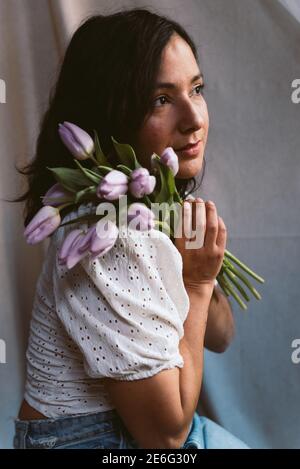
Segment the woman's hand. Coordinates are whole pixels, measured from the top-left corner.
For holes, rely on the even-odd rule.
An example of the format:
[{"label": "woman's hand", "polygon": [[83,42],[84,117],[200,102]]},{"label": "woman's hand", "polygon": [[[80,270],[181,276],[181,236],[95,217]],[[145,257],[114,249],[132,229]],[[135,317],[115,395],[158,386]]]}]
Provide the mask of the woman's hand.
[{"label": "woman's hand", "polygon": [[213,283],[221,268],[226,247],[227,235],[226,227],[222,218],[217,214],[217,210],[214,204],[210,201],[205,203],[199,197],[194,200],[184,201],[182,221],[178,226],[180,237],[175,236],[175,245],[181,254],[183,262],[183,278],[185,286],[189,288],[196,288],[206,283],[210,284]]}]

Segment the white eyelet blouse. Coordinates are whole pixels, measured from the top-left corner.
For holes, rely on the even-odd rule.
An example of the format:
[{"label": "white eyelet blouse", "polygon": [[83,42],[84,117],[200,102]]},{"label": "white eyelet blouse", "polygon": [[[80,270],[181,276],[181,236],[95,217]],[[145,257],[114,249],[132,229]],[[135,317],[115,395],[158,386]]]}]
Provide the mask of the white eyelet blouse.
[{"label": "white eyelet blouse", "polygon": [[[79,227],[78,223],[61,227],[52,235],[41,273],[38,279],[34,301],[27,352],[27,376],[24,396],[28,403],[49,418],[67,415],[110,410],[115,407],[105,389],[102,379],[107,377],[122,380],[136,380],[153,376],[163,370],[177,367],[182,368],[184,363],[179,350],[179,342],[184,333],[183,324],[189,311],[189,299],[182,280],[182,259],[180,253],[166,234],[156,230],[145,232],[128,229],[128,237],[119,236],[115,245],[108,253],[93,260],[88,255],[70,270],[58,264],[57,255],[62,242],[68,232]],[[95,208],[90,203],[82,205],[63,219],[67,221],[82,215],[95,212]],[[84,229],[88,227],[87,221],[79,225]]]}]

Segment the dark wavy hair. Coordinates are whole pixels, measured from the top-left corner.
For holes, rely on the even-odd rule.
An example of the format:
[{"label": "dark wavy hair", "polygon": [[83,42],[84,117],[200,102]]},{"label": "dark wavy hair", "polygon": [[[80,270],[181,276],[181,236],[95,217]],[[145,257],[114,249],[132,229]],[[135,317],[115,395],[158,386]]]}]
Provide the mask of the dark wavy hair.
[{"label": "dark wavy hair", "polygon": [[[24,194],[9,202],[18,202],[25,201],[24,216],[25,227],[42,206],[41,198],[56,181],[47,167],[73,167],[74,163],[58,134],[58,123],[65,121],[73,122],[93,136],[93,128],[97,131],[104,152],[113,163],[116,156],[110,136],[121,142],[130,143],[138,131],[151,107],[151,96],[160,65],[162,51],[174,33],[180,35],[189,45],[198,62],[197,51],[194,43],[183,27],[176,22],[143,8],[120,11],[110,15],[94,15],[87,18],[75,32],[67,48],[61,67],[56,85],[50,90],[49,105],[41,121],[39,135],[37,139],[35,156],[33,161],[21,168],[16,167],[18,172],[27,177],[28,189]],[[176,184],[181,196],[186,196],[200,187],[204,176],[206,163],[204,158],[202,178],[197,188],[196,178],[176,179]],[[87,167],[92,166],[91,160],[86,160]]]}]

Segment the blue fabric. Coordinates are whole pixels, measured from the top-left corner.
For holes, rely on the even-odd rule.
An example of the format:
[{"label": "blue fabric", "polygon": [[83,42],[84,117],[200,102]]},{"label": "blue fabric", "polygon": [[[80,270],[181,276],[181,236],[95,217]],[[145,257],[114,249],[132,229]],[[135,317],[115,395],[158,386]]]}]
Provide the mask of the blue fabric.
[{"label": "blue fabric", "polygon": [[[21,449],[33,448],[58,449],[137,449],[138,445],[129,433],[115,410],[111,410],[105,412],[84,414],[73,416],[69,416],[52,419],[45,419],[28,421],[16,419],[15,426],[14,449]],[[182,448],[196,448],[200,449],[209,448],[224,449],[228,448],[243,449],[248,448],[245,444],[232,435],[227,431],[207,418],[200,416],[195,412],[190,428],[189,434]]]},{"label": "blue fabric", "polygon": [[214,449],[249,449],[248,446],[225,429],[211,420],[203,416],[199,416],[195,411],[191,429],[187,439],[182,448]]}]

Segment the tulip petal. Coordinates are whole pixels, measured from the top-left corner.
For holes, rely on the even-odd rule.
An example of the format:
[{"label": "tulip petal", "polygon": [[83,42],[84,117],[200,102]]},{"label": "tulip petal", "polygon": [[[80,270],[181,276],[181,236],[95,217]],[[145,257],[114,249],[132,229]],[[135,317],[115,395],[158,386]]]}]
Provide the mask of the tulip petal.
[{"label": "tulip petal", "polygon": [[88,133],[78,126],[72,123],[64,121],[64,126],[68,129],[69,129],[73,136],[74,141],[76,141],[79,146],[83,148],[87,154],[90,154],[94,149],[94,143],[92,139]]},{"label": "tulip petal", "polygon": [[82,129],[76,125],[69,122],[64,122],[64,124],[59,124],[59,134],[63,142],[76,159],[80,160],[84,160],[88,158],[90,154],[94,151],[94,143],[92,139],[89,134]]},{"label": "tulip petal", "polygon": [[127,194],[128,188],[128,178],[125,174],[120,171],[116,170],[112,170],[107,174],[99,184],[96,191],[97,197],[106,199],[107,200],[115,200],[119,198],[119,196]]},{"label": "tulip petal", "polygon": [[128,222],[131,226],[135,226],[137,227],[132,229],[134,229],[143,231],[152,229],[155,225],[154,214],[145,204],[139,203],[134,203],[130,205],[128,210],[128,214],[127,218]]},{"label": "tulip petal", "polygon": [[32,232],[40,225],[50,218],[55,217],[59,214],[59,210],[51,206],[45,206],[40,209],[27,226],[24,232],[24,235],[27,236]]},{"label": "tulip petal", "polygon": [[85,251],[90,248],[89,247],[94,235],[94,233],[96,229],[96,225],[95,225],[91,227],[83,237],[81,241],[79,247],[78,245],[78,250],[80,253]]},{"label": "tulip petal", "polygon": [[61,220],[60,216],[58,215],[55,217],[53,217],[47,220],[43,223],[38,226],[34,231],[30,232],[27,236],[26,240],[28,244],[34,244],[38,243],[42,241],[56,230],[60,224]]},{"label": "tulip petal", "polygon": [[122,172],[118,170],[112,170],[105,176],[103,180],[107,181],[109,184],[118,185],[127,185],[128,181],[128,177]]},{"label": "tulip petal", "polygon": [[[42,201],[43,205],[57,206],[64,202],[71,201],[73,198],[71,193],[63,187],[60,183],[56,183],[50,188],[42,198]],[[57,201],[54,199],[58,199]]]},{"label": "tulip petal", "polygon": [[73,230],[67,235],[62,244],[58,255],[59,262],[64,262],[66,259],[70,251],[71,247],[77,238],[82,234],[82,230],[78,229],[74,229],[76,230]]},{"label": "tulip petal", "polygon": [[84,235],[80,235],[73,243],[68,254],[66,261],[66,265],[68,269],[70,269],[75,266],[78,262],[88,254],[88,249],[84,250],[86,251],[79,252],[79,249],[81,245]]},{"label": "tulip petal", "polygon": [[177,155],[172,147],[167,147],[163,152],[161,156],[160,160],[165,166],[169,167],[175,177],[179,169],[179,164]]},{"label": "tulip petal", "polygon": [[110,220],[101,219],[96,225],[96,229],[90,246],[90,251],[92,255],[92,258],[98,257],[99,255],[103,255],[111,249],[115,243],[118,236],[119,231],[115,223]]}]

